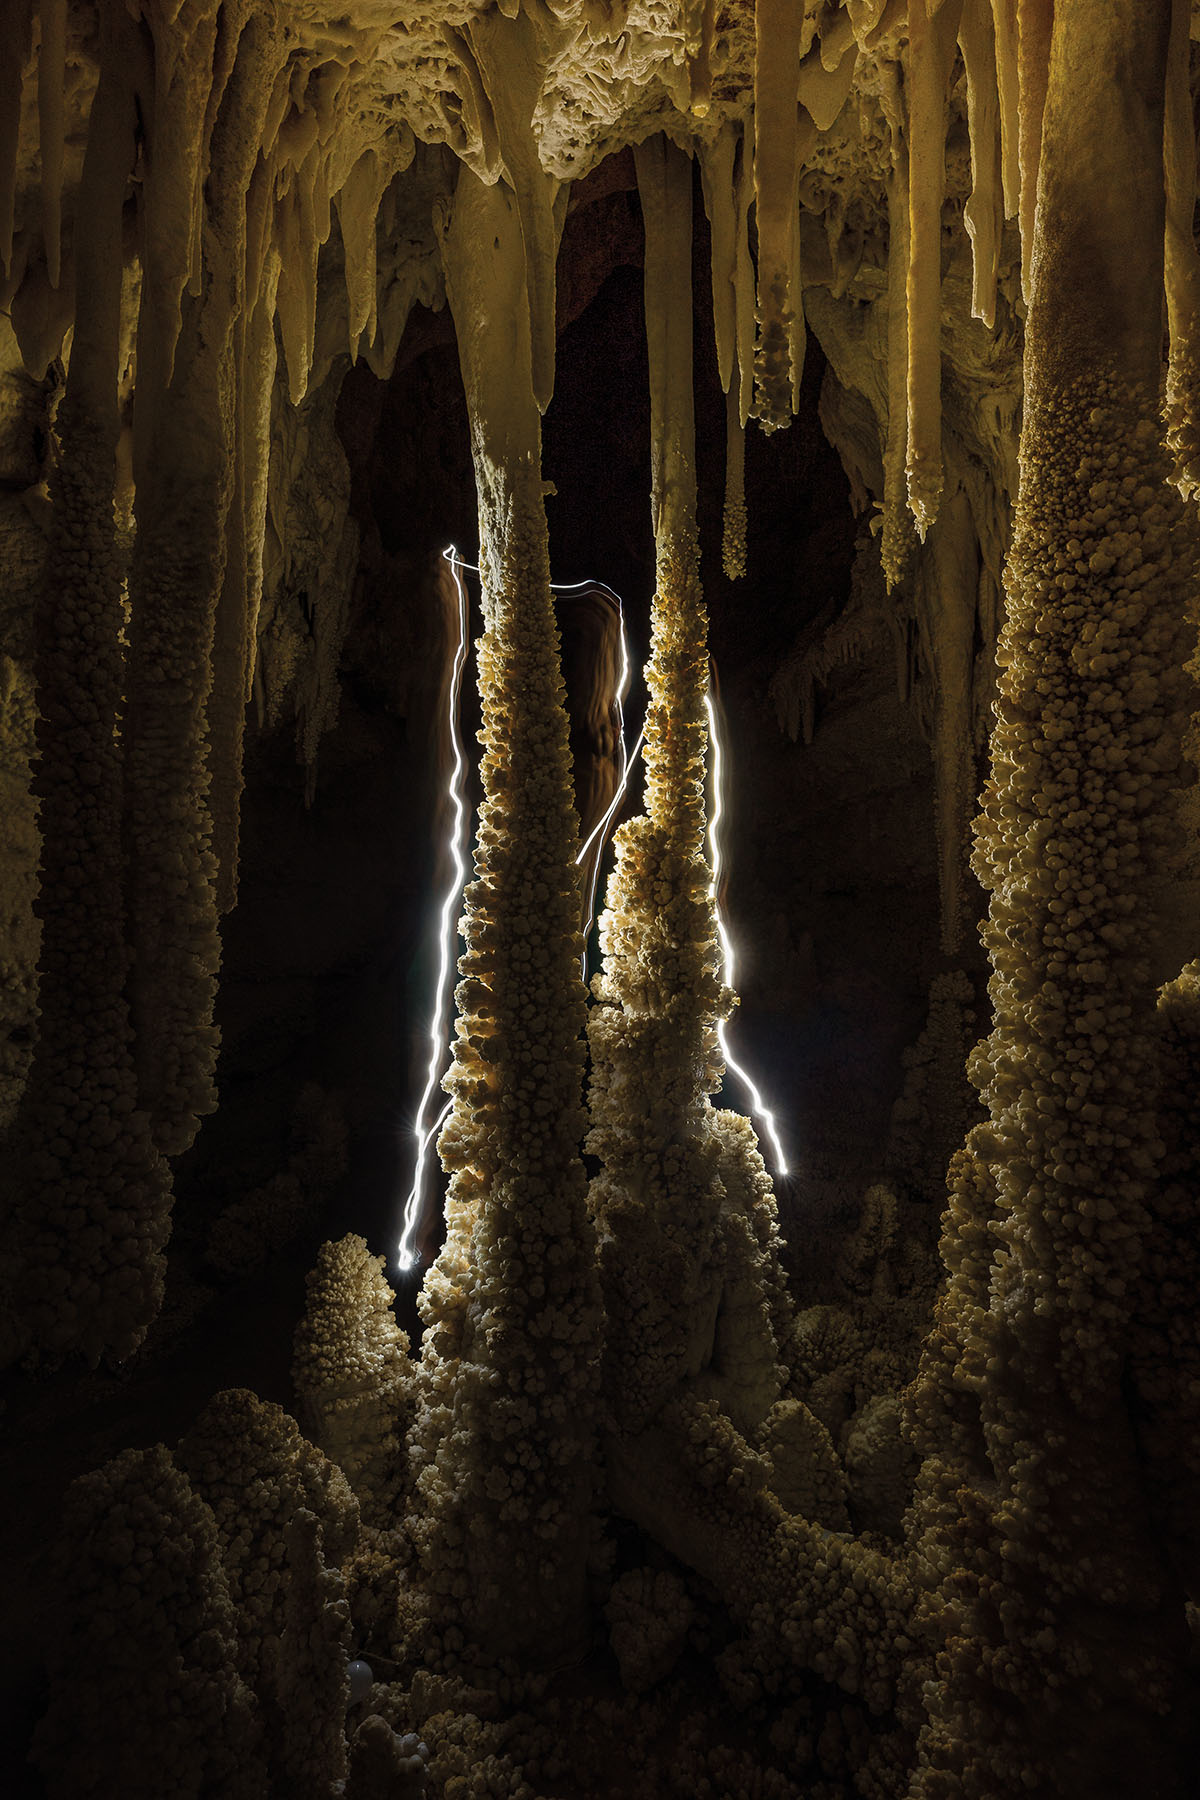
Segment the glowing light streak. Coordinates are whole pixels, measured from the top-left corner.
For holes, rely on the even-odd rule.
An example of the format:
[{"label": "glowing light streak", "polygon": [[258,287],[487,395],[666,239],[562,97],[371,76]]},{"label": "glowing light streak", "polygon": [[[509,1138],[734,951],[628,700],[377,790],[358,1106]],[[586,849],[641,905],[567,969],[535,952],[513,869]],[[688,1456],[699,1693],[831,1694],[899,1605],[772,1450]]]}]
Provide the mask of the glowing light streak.
[{"label": "glowing light streak", "polygon": [[429,1029],[430,1055],[425,1085],[416,1117],[417,1150],[412,1185],[404,1206],[403,1228],[397,1251],[398,1268],[405,1273],[414,1270],[420,1260],[414,1244],[423,1208],[425,1177],[429,1150],[449,1112],[449,1101],[431,1126],[426,1125],[427,1112],[434,1096],[445,1057],[449,1026],[447,1005],[457,934],[457,908],[466,875],[466,812],[462,788],[466,764],[459,727],[459,706],[468,642],[468,612],[466,590],[458,572],[462,565],[453,544],[442,553],[453,575],[457,599],[458,637],[450,681],[448,719],[454,765],[448,790],[454,817],[448,844],[454,871],[443,901],[439,930],[440,959],[432,1020]]},{"label": "glowing light streak", "polygon": [[[723,959],[723,978],[726,986],[733,988],[735,963],[732,944],[718,897],[721,872],[720,825],[725,810],[723,786],[723,755],[712,698],[710,693],[704,698],[713,753],[713,806],[708,832],[712,871],[709,894],[714,903],[719,940]],[[788,1166],[772,1112],[766,1107],[759,1089],[746,1069],[736,1061],[729,1048],[725,1024],[723,1020],[718,1027],[718,1038],[727,1068],[741,1081],[749,1096],[752,1116],[768,1136],[773,1149],[777,1174],[788,1175]]]},{"label": "glowing light streak", "polygon": [[[433,1014],[429,1030],[430,1059],[415,1126],[417,1150],[411,1187],[405,1203],[396,1263],[401,1273],[414,1272],[420,1259],[414,1243],[422,1218],[429,1151],[452,1109],[448,1099],[432,1125],[424,1123],[446,1058],[449,1035],[447,1004],[456,937],[456,909],[466,875],[466,817],[462,788],[466,762],[459,731],[459,705],[467,651],[467,598],[460,571],[482,575],[480,568],[461,560],[453,544],[441,553],[451,569],[457,594],[459,632],[450,685],[448,717],[454,764],[449,790],[455,821],[448,841],[455,872],[443,902],[439,932],[440,959]],[[621,771],[614,797],[577,855],[576,866],[581,865],[594,844],[598,845],[590,867],[587,895],[588,926],[582,957],[582,979],[587,981],[587,941],[594,923],[595,895],[606,831],[622,801],[643,740],[640,733],[631,755],[626,754],[623,705],[630,684],[631,664],[621,598],[603,582],[583,581],[572,584],[552,584],[554,593],[599,590],[615,601],[620,625],[622,665],[616,698],[618,717]]]},{"label": "glowing light streak", "polygon": [[[613,595],[617,605],[622,655],[622,667],[615,699],[617,711],[620,752],[620,772],[614,797],[576,856],[576,867],[581,865],[595,843],[596,849],[588,868],[585,916],[587,921],[581,958],[581,978],[587,986],[588,943],[594,923],[596,889],[608,829],[625,796],[629,778],[643,742],[644,732],[640,733],[631,754],[626,753],[624,710],[624,701],[628,692],[631,670],[628,639],[624,623],[623,608],[619,596]],[[576,586],[603,587],[600,583],[576,584]],[[612,590],[605,588],[605,592],[612,594]]]}]

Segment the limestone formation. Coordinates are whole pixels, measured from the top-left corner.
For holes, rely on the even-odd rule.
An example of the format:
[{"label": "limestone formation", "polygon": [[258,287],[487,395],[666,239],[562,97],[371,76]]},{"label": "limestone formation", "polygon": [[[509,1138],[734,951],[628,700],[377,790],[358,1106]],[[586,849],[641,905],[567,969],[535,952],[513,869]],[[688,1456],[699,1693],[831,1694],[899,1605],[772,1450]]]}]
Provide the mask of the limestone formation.
[{"label": "limestone formation", "polygon": [[[102,1442],[124,1382],[179,1403],[161,1308],[175,1183],[189,1199],[167,1289],[177,1320],[219,1269],[231,1309],[302,1226],[329,1219],[294,1346],[299,1425],[244,1387],[217,1392],[175,1447],[124,1451],[68,1491],[45,1656],[51,1687],[32,1750],[52,1800],[78,1795],[655,1797],[844,1800],[1185,1800],[1196,1768],[1200,1337],[1197,1291],[1197,581],[1200,577],[1200,260],[1196,236],[1197,0],[265,0],[9,0],[0,7],[0,1359],[55,1450],[74,1410]],[[221,1147],[221,933],[238,900],[243,800],[294,774],[298,820],[363,715],[347,658],[366,583],[392,580],[358,404],[454,332],[468,424],[481,581],[479,818],[462,910],[444,1125],[445,1241],[407,1318],[361,1225],[355,1094],[304,1085],[292,1157],[206,1209],[206,1158]],[[721,1100],[726,988],[710,842],[709,625],[733,638],[744,594],[771,580],[797,611],[747,663],[804,768],[859,662],[896,689],[924,763],[930,933],[904,984],[881,1161],[842,1179],[802,1156],[794,1186],[771,1180],[752,1125]],[[618,828],[590,990],[579,920],[591,924],[551,577],[542,427],[577,294],[558,266],[564,228],[597,194],[627,205],[625,262],[642,262],[654,559],[642,790]],[[821,425],[846,474],[845,566],[766,571],[754,479],[797,412]],[[334,1000],[320,1014],[333,1060],[360,1077],[376,1043]],[[822,845],[780,804],[793,863]],[[389,743],[409,728],[389,669]],[[396,577],[388,604],[410,622],[420,604]],[[392,545],[427,523],[388,519]]]}]

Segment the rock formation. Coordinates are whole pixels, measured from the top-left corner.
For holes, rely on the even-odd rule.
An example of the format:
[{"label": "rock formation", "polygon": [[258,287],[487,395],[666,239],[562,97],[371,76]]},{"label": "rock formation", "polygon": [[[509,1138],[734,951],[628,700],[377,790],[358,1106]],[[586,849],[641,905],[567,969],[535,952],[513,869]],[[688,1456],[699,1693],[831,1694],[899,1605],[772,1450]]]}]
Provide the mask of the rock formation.
[{"label": "rock formation", "polygon": [[[298,1412],[226,1387],[165,1446],[124,1451],[69,1488],[56,1569],[50,1688],[31,1750],[51,1800],[87,1794],[574,1796],[737,1794],[879,1800],[1186,1796],[1199,1746],[1196,1212],[1198,361],[1194,8],[1184,0],[454,0],[331,8],[309,0],[9,0],[0,19],[0,620],[2,1357],[14,1384],[139,1379],[216,1271],[232,1281],[328,1220],[294,1347]],[[236,945],[255,799],[280,777],[264,746],[287,724],[302,817],[355,694],[347,651],[414,730],[445,696],[444,605],[419,516],[384,534],[361,447],[419,343],[453,342],[465,401],[480,579],[478,824],[462,908],[444,1129],[445,1241],[422,1280],[413,1353],[343,1177],[356,1103],[304,1086],[309,1123],[284,1170],[235,1172],[218,1218],[186,1210],[170,1251],[173,1188],[202,1193],[231,1079],[218,1062],[222,933]],[[859,664],[890,666],[928,752],[928,1021],[878,1110],[892,1121],[864,1184],[803,1162],[794,1187],[772,1178],[750,1122],[719,1103],[729,1014],[715,911],[708,587],[739,597],[756,584],[756,470],[802,409],[819,361],[819,417],[862,521],[843,603],[784,588],[769,690],[799,758],[820,742],[822,697]],[[647,489],[654,548],[642,794],[617,829],[590,987],[581,835],[611,794],[616,631],[606,598],[577,766],[549,565],[550,434],[560,342],[587,305],[588,257],[559,282],[559,245],[587,204],[595,269],[624,218],[643,269]],[[714,516],[711,434],[726,459]]]}]

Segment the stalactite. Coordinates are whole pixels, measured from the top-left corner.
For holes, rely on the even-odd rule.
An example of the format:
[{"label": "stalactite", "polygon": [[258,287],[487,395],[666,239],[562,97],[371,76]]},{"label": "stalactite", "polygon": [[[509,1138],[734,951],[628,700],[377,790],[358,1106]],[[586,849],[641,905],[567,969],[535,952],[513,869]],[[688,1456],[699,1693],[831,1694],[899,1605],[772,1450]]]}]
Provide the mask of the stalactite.
[{"label": "stalactite", "polygon": [[698,151],[705,207],[711,230],[711,278],[715,340],[719,380],[724,391],[729,393],[737,365],[737,240],[739,223],[736,199],[734,170],[741,134],[734,121],[727,121],[711,144],[701,144]]},{"label": "stalactite", "polygon": [[979,561],[978,543],[967,495],[956,482],[931,530],[916,570],[914,586],[922,649],[933,677],[933,750],[942,950],[951,956],[957,951],[966,921],[964,881],[969,844],[968,834],[976,793],[973,741],[972,685]]},{"label": "stalactite", "polygon": [[754,354],[756,330],[755,287],[755,267],[750,244],[750,209],[754,202],[754,120],[752,114],[746,121],[734,167],[735,227],[734,287],[735,291],[735,323],[740,424],[744,428],[753,413],[754,371]]},{"label": "stalactite", "polygon": [[467,1639],[466,1660],[517,1654],[541,1666],[573,1657],[587,1641],[586,1583],[600,1317],[580,1143],[583,1015],[575,858],[578,842],[549,567],[521,223],[515,198],[502,181],[489,188],[464,166],[442,249],[471,422],[478,497],[486,631],[479,650],[484,788],[473,879],[466,894],[454,1062],[445,1083],[454,1104],[439,1147],[452,1176],[447,1203],[447,1244],[423,1287],[422,1399],[410,1446],[417,1472],[412,1527],[427,1591],[437,1602],[439,1627],[456,1623]]},{"label": "stalactite", "polygon": [[376,233],[380,201],[392,173],[372,145],[358,157],[337,196],[337,207],[344,254],[347,295],[349,345],[352,358],[356,357],[364,334],[368,343],[374,340],[377,323],[377,274]]},{"label": "stalactite", "polygon": [[1020,188],[1019,217],[1022,250],[1021,283],[1026,306],[1032,302],[1031,258],[1033,254],[1039,166],[1055,0],[1016,0],[1018,99],[1018,153]]},{"label": "stalactite", "polygon": [[712,93],[712,71],[711,62],[716,16],[716,0],[685,0],[685,51],[688,62],[691,110],[698,117],[705,117],[709,110]]},{"label": "stalactite", "polygon": [[883,461],[884,475],[881,559],[889,591],[900,583],[912,558],[915,533],[907,501],[908,391],[909,342],[907,282],[909,231],[909,157],[897,123],[892,126],[892,166],[887,179],[889,238],[887,304],[887,422]]},{"label": "stalactite", "polygon": [[948,88],[963,0],[948,0],[936,7],[933,0],[913,0],[909,17],[909,47],[906,65],[909,233],[908,238],[907,297],[908,338],[906,479],[909,505],[922,540],[937,514],[943,483],[941,447],[941,278],[942,212],[945,183],[945,146]]},{"label": "stalactite", "polygon": [[972,314],[991,329],[994,325],[1003,212],[1000,121],[998,102],[996,44],[989,0],[964,0],[958,35],[967,75],[972,191],[964,209],[964,223],[972,245],[973,271]]},{"label": "stalactite", "polygon": [[559,239],[565,214],[559,203],[560,183],[542,166],[532,125],[549,47],[543,45],[533,13],[523,10],[506,20],[500,12],[483,11],[475,15],[466,27],[492,110],[499,149],[517,202],[524,255],[535,398],[544,412],[553,392],[555,349],[555,269]]},{"label": "stalactite", "polygon": [[771,431],[790,423],[803,349],[802,299],[798,277],[798,187],[803,161],[816,133],[807,111],[797,116],[797,71],[803,11],[788,0],[759,0],[755,13],[756,42],[754,83],[755,115],[754,180],[758,242],[756,388],[755,413],[764,430]]},{"label": "stalactite", "polygon": [[[246,256],[246,200],[270,94],[274,33],[259,17],[240,30],[236,59],[214,126],[211,157],[221,171],[205,231],[206,286],[202,297],[185,296],[170,359],[160,350],[138,384],[134,421],[137,535],[130,575],[131,616],[125,763],[128,915],[134,958],[130,984],[141,1099],[153,1116],[157,1142],[169,1154],[178,1154],[193,1140],[200,1117],[213,1109],[217,1032],[211,1020],[220,950],[216,921],[216,866],[209,809],[209,710],[216,620],[226,578],[226,530],[235,481],[237,377],[234,350]],[[152,377],[171,361],[174,369],[166,394],[155,394]],[[153,307],[145,302],[138,338],[159,328]],[[235,594],[235,610],[244,617],[244,601]],[[163,198],[149,193],[148,210]]]},{"label": "stalactite", "polygon": [[183,296],[191,275],[205,146],[203,136],[212,84],[219,0],[147,0],[143,11],[153,39],[153,103],[146,119],[148,152],[141,211],[142,310],[138,333],[138,417],[136,436],[144,454],[156,428],[151,412],[165,397],[171,380],[176,344],[181,327]]},{"label": "stalactite", "polygon": [[995,44],[997,94],[1001,141],[1001,167],[1004,218],[1011,219],[1018,217],[1020,204],[1019,119],[1019,88],[1017,46],[1017,0],[990,0]]},{"label": "stalactite", "polygon": [[88,297],[76,320],[72,358],[58,423],[59,446],[54,529],[36,651],[41,862],[40,1026],[34,1062],[8,1150],[13,1199],[4,1360],[22,1352],[54,1360],[71,1351],[125,1358],[137,1348],[162,1299],[163,1249],[169,1229],[170,1182],[138,1103],[124,985],[129,962],[124,933],[120,848],[123,784],[117,733],[123,695],[123,570],[115,539],[114,493],[121,292],[122,208],[134,151],[135,114],[123,34],[107,37],[90,123],[74,231],[79,292]]},{"label": "stalactite", "polygon": [[277,311],[291,402],[297,406],[306,396],[312,371],[316,330],[316,294],[320,240],[316,224],[315,189],[321,165],[321,148],[315,137],[301,160],[280,174],[275,229],[280,258],[277,298]]},{"label": "stalactite", "polygon": [[0,12],[0,262],[5,278],[0,294],[9,293],[8,282],[12,262],[17,169],[24,65],[28,57],[31,32],[32,0],[14,0]]},{"label": "stalactite", "polygon": [[51,287],[57,288],[60,280],[61,252],[63,157],[66,128],[64,105],[67,0],[38,0],[41,35],[38,63],[38,99],[41,157],[42,225],[46,270]]},{"label": "stalactite", "polygon": [[1190,80],[1190,0],[1174,0],[1166,93],[1164,153],[1166,184],[1165,270],[1168,330],[1170,352],[1166,389],[1166,411],[1169,444],[1175,461],[1176,478],[1186,498],[1194,498],[1200,490],[1200,262],[1193,231],[1196,196],[1196,136]]},{"label": "stalactite", "polygon": [[[258,611],[262,588],[262,564],[270,441],[270,409],[277,362],[274,317],[281,258],[272,240],[272,167],[260,152],[246,191],[244,216],[230,214],[231,239],[225,247],[237,299],[230,378],[231,460],[232,492],[226,516],[225,564],[214,624],[212,658],[213,680],[207,706],[209,795],[213,852],[216,859],[216,905],[225,914],[236,904],[245,717],[252,695]],[[266,85],[272,64],[278,66],[281,52],[277,38],[253,19],[239,43],[239,52],[257,62],[257,80]]]},{"label": "stalactite", "polygon": [[[993,964],[994,1027],[972,1064],[991,1121],[972,1134],[973,1171],[951,1199],[942,1251],[951,1274],[913,1398],[924,1447],[917,1550],[931,1576],[930,1623],[938,1642],[914,1795],[1180,1791],[1176,1734],[1186,1718],[1184,1615],[1163,1559],[1128,1409],[1125,1368],[1135,1296],[1154,1237],[1150,1190],[1162,1152],[1155,1104],[1157,1036],[1149,958],[1160,924],[1156,901],[1168,863],[1193,628],[1186,624],[1196,560],[1195,530],[1171,485],[1158,410],[1162,265],[1161,130],[1170,0],[1101,0],[1058,9],[1050,65],[1025,362],[1025,415],[996,728],[976,859],[992,898],[984,938]],[[1150,100],[1135,110],[1120,98],[1129,83]]]}]

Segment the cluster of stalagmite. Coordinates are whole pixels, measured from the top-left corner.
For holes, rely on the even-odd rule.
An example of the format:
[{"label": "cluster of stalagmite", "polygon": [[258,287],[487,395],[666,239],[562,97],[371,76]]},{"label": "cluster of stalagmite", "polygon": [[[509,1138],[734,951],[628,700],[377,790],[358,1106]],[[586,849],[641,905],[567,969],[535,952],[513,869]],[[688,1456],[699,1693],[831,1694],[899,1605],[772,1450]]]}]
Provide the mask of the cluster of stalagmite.
[{"label": "cluster of stalagmite", "polygon": [[[250,1800],[275,1791],[315,1798],[347,1775],[346,1692],[350,1621],[341,1569],[358,1540],[359,1510],[342,1474],[305,1440],[288,1415],[243,1390],[217,1394],[172,1454],[164,1445],[124,1453],[68,1491],[56,1584],[51,1703],[34,1739],[34,1758],[54,1799],[111,1793],[115,1782],[131,1793],[218,1794]],[[128,1708],[132,1686],[141,1692],[138,1708]]]},{"label": "cluster of stalagmite", "polygon": [[[215,1103],[217,921],[236,899],[238,816],[246,703],[271,722],[302,655],[310,664],[296,690],[305,762],[331,716],[353,537],[337,517],[322,520],[313,570],[294,570],[316,610],[310,641],[270,589],[296,558],[281,550],[260,620],[277,329],[291,402],[324,383],[342,344],[386,375],[413,300],[440,303],[445,287],[430,213],[450,200],[449,149],[487,185],[503,175],[518,212],[535,400],[545,406],[552,379],[555,251],[569,180],[662,127],[695,150],[712,229],[712,289],[720,379],[730,398],[726,568],[745,569],[742,433],[748,418],[784,425],[797,405],[805,325],[800,264],[815,295],[844,292],[878,223],[849,218],[835,181],[820,254],[805,246],[811,183],[859,164],[887,188],[887,220],[871,253],[887,258],[886,395],[876,395],[885,568],[897,579],[915,544],[907,506],[933,547],[915,598],[933,686],[947,947],[962,926],[962,851],[977,717],[971,565],[980,546],[978,613],[986,637],[999,553],[986,477],[960,492],[976,446],[941,447],[942,200],[949,174],[943,145],[961,123],[970,143],[970,194],[964,201],[973,268],[967,313],[1004,323],[1015,300],[1003,291],[1003,219],[1017,218],[1028,262],[1049,8],[978,0],[857,0],[843,6],[684,7],[647,28],[639,14],[581,4],[536,15],[461,0],[431,41],[422,20],[386,27],[351,10],[327,29],[272,6],[14,0],[0,36],[0,286],[25,362],[40,376],[68,349],[74,399],[63,416],[53,534],[70,563],[69,488],[79,482],[91,518],[116,510],[102,661],[110,663],[114,732],[95,719],[97,754],[80,757],[62,729],[46,734],[39,782],[81,818],[102,802],[113,878],[93,881],[113,944],[102,959],[112,1003],[83,1002],[51,933],[40,968],[43,1015],[27,1103],[55,1113],[71,1090],[67,1186],[22,1162],[35,1242],[13,1252],[16,1271],[80,1212],[99,1245],[85,1299],[31,1301],[17,1337],[29,1352],[128,1355],[157,1305],[156,1255],[169,1226],[169,1172],[158,1164],[130,1187],[131,1233],[99,1197],[113,1169],[85,1143],[110,1131],[101,1086],[75,1077],[82,1064],[132,1058],[136,1107],[160,1156],[179,1155]],[[1186,22],[1181,4],[1171,65],[1169,264],[1173,415],[1185,437],[1192,255],[1181,228],[1191,194],[1184,150]],[[120,1325],[103,1300],[113,1266],[138,1268],[143,1318]],[[103,438],[90,465],[76,426],[85,388]],[[124,1052],[88,1043],[87,1015],[117,1037],[132,1030]],[[28,1121],[14,1133],[17,1150],[45,1132]],[[994,483],[1003,473],[987,444],[981,458]],[[56,675],[45,665],[45,721]],[[43,886],[59,881],[48,850]]]},{"label": "cluster of stalagmite", "polygon": [[[673,1773],[654,1763],[663,1794],[753,1791],[843,1800],[1184,1794],[1196,1713],[1184,1596],[1197,1600],[1196,1036],[1200,978],[1173,887],[1190,814],[1197,554],[1195,148],[1187,7],[1169,0],[764,0],[648,24],[636,7],[459,5],[414,30],[327,20],[329,38],[251,1],[101,4],[83,167],[72,173],[62,114],[74,8],[46,0],[0,19],[0,255],[15,329],[42,372],[73,325],[53,465],[48,576],[34,646],[42,889],[37,1048],[3,1154],[14,1197],[2,1347],[8,1357],[128,1357],[161,1298],[171,1171],[213,1101],[217,913],[234,895],[243,716],[255,679],[276,330],[296,403],[331,363],[317,325],[321,252],[338,237],[345,341],[386,366],[415,295],[449,302],[457,334],[479,497],[483,805],[465,900],[449,1107],[445,1247],[425,1279],[420,1359],[410,1359],[379,1260],[353,1235],[326,1246],[311,1277],[293,1373],[311,1443],[282,1410],[249,1393],[218,1394],[174,1451],[128,1452],[71,1490],[51,1695],[34,1751],[55,1800],[162,1777],[163,1792],[472,1795],[634,1788],[668,1742],[681,1750]],[[969,1065],[985,1113],[950,1156],[937,1301],[909,1231],[953,1140],[977,1116],[954,1068],[977,996],[962,972],[941,975],[894,1115],[889,1177],[867,1186],[857,1228],[793,1305],[771,1183],[749,1122],[712,1105],[721,1077],[722,978],[705,821],[708,656],[694,477],[692,219],[698,187],[711,228],[717,367],[728,400],[727,574],[749,558],[742,489],[746,421],[785,425],[797,404],[810,288],[812,321],[829,334],[826,411],[862,502],[879,508],[881,576],[840,633],[796,656],[792,724],[812,733],[814,682],[872,635],[895,631],[929,671],[944,946],[959,945],[969,906],[963,853],[993,646],[1000,668],[974,870],[989,894],[990,1030]],[[581,983],[577,823],[544,519],[540,413],[551,399],[555,281],[565,182],[632,141],[644,222],[655,566],[643,813],[621,827],[588,997]],[[1012,392],[975,416],[956,393],[1025,322],[1020,484],[1009,539]],[[711,1740],[689,1761],[693,1654],[710,1658],[738,1748]],[[610,1649],[635,1700],[580,1700],[572,1674],[599,1645]],[[347,1720],[356,1650],[381,1665],[367,1718]],[[413,255],[382,266],[413,164]],[[337,619],[323,624],[315,713],[327,717]],[[840,156],[858,170],[852,202],[816,204]],[[39,192],[14,178],[33,119],[42,145]],[[137,1729],[119,1736],[110,1720],[139,1689]]]}]

